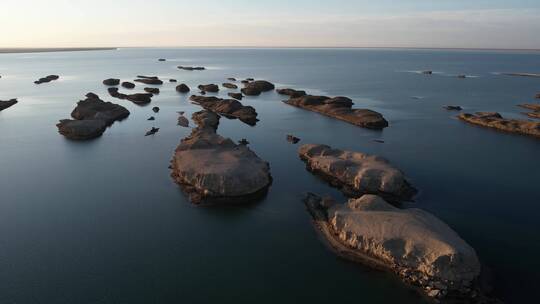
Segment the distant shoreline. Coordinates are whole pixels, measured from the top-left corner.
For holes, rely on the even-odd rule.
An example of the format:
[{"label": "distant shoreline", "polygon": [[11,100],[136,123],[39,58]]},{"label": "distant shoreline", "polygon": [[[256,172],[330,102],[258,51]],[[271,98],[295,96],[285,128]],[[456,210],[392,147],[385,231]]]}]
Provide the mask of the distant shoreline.
[{"label": "distant shoreline", "polygon": [[21,53],[34,53],[57,52],[63,52],[84,51],[89,51],[112,50],[117,50],[117,48],[0,48],[0,54]]}]

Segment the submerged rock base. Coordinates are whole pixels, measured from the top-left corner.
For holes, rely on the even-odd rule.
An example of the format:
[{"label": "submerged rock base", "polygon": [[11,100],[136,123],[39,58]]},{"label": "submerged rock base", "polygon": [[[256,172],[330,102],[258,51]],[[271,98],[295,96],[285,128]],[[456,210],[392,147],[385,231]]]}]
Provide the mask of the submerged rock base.
[{"label": "submerged rock base", "polygon": [[536,122],[524,120],[510,119],[506,119],[496,112],[478,112],[474,114],[464,113],[459,115],[458,118],[469,123],[498,130],[522,135],[526,135],[540,138],[540,122]]},{"label": "submerged rock base", "polygon": [[176,150],[172,160],[172,178],[179,184],[189,197],[192,203],[228,204],[247,203],[264,197],[272,181],[269,164],[261,159],[245,145],[237,145],[230,139],[222,137],[216,133],[219,122],[219,116],[211,111],[204,110],[193,114],[192,118],[197,126],[188,137],[184,138]]}]

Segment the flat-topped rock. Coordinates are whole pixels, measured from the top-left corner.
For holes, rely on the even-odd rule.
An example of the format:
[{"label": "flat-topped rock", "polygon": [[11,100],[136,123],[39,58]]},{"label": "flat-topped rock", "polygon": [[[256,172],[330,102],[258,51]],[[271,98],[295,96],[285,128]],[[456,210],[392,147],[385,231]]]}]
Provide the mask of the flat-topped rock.
[{"label": "flat-topped rock", "polygon": [[199,84],[198,89],[202,91],[207,92],[215,93],[219,91],[219,86],[215,84],[207,84],[203,85],[200,85]]},{"label": "flat-topped rock", "polygon": [[237,89],[238,87],[237,85],[230,83],[223,83],[222,86],[229,89]]},{"label": "flat-topped rock", "polygon": [[469,245],[453,230],[446,224],[430,213],[419,209],[399,209],[386,202],[383,198],[375,195],[365,195],[357,199],[351,199],[345,204],[339,204],[328,198],[324,199],[314,194],[308,194],[304,202],[313,217],[321,235],[339,255],[348,259],[374,266],[387,268],[399,275],[406,282],[422,288],[426,294],[436,290],[441,292],[434,297],[440,298],[448,293],[459,297],[472,298],[476,293],[471,287],[480,274],[481,267],[475,250]]},{"label": "flat-topped rock", "polygon": [[87,94],[88,97],[84,100],[79,101],[74,109],[71,114],[72,117],[77,120],[102,120],[108,125],[112,124],[114,121],[118,121],[124,119],[130,115],[130,112],[124,107],[120,105],[109,102],[106,102],[100,99],[94,94]]},{"label": "flat-topped rock", "polygon": [[256,111],[253,107],[249,106],[245,106],[237,100],[229,99],[223,99],[213,96],[209,97],[192,95],[189,99],[192,101],[206,109],[229,118],[236,118],[247,124],[251,125],[255,125],[258,121],[257,116],[258,115]]},{"label": "flat-topped rock", "polygon": [[192,203],[206,203],[235,204],[250,202],[261,198],[266,194],[271,183],[271,178],[269,164],[261,159],[245,145],[237,145],[230,139],[220,136],[216,132],[219,121],[219,116],[211,111],[204,110],[193,114],[192,118],[198,126],[188,137],[184,138],[176,150],[172,160],[172,177],[182,188]]},{"label": "flat-topped rock", "polygon": [[182,93],[187,93],[191,90],[190,89],[187,85],[182,83],[183,84],[181,84],[177,86],[176,87],[176,91]]},{"label": "flat-topped rock", "polygon": [[152,85],[162,85],[163,83],[163,81],[157,78],[153,78],[149,77],[147,78],[141,78],[133,80],[136,82]]},{"label": "flat-topped rock", "polygon": [[511,133],[536,137],[540,137],[540,122],[514,119],[504,119],[499,113],[493,112],[478,112],[474,114],[466,113],[459,114],[458,118],[469,123],[477,125]]},{"label": "flat-topped rock", "polygon": [[388,122],[380,113],[367,109],[352,109],[353,102],[348,97],[336,97],[332,98],[324,96],[305,95],[297,98],[291,98],[283,103],[315,112],[353,124],[362,127],[372,129],[382,129],[388,127]]},{"label": "flat-topped rock", "polygon": [[35,84],[39,84],[46,83],[59,79],[59,76],[57,75],[48,75],[48,76],[41,78],[36,81],[34,81]]},{"label": "flat-topped rock", "polygon": [[150,103],[153,96],[153,94],[149,93],[134,93],[136,94],[132,94],[126,95],[126,99],[138,105],[144,105]]},{"label": "flat-topped rock", "polygon": [[183,66],[178,66],[177,68],[182,70],[193,71],[200,71],[205,70],[205,67],[199,67]]},{"label": "flat-topped rock", "polygon": [[69,139],[74,140],[87,140],[99,137],[103,134],[107,127],[107,123],[103,120],[99,119],[79,120],[64,119],[60,121],[57,125],[59,133]]},{"label": "flat-topped rock", "polygon": [[281,95],[285,95],[291,97],[289,98],[294,98],[301,97],[307,95],[307,94],[305,91],[301,90],[297,90],[289,88],[284,88],[282,89],[276,89],[276,92]]},{"label": "flat-topped rock", "polygon": [[120,84],[120,79],[110,78],[108,79],[103,80],[103,84],[107,86],[116,86]]},{"label": "flat-topped rock", "polygon": [[6,101],[0,100],[0,111],[4,110],[18,103],[18,100],[16,99],[12,99],[8,100],[4,100]]},{"label": "flat-topped rock", "polygon": [[305,161],[307,165],[307,169],[315,173],[331,183],[334,186],[339,188],[346,194],[353,197],[358,197],[364,194],[377,194],[393,202],[412,200],[417,191],[406,179],[404,174],[398,169],[394,167],[385,159],[381,157],[357,152],[334,149],[325,145],[307,144],[301,146],[298,151],[300,158]]}]

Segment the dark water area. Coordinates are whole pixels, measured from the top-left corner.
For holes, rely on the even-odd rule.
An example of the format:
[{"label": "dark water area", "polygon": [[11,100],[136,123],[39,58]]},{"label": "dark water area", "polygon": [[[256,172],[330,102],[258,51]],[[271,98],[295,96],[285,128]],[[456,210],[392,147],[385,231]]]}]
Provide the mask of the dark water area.
[{"label": "dark water area", "polygon": [[[291,145],[284,139],[288,133],[302,138],[301,143],[324,143],[334,147],[381,155],[403,170],[420,193],[412,206],[428,210],[449,224],[476,250],[483,264],[491,271],[496,294],[507,303],[528,303],[540,278],[540,185],[539,140],[472,126],[455,119],[456,113],[444,110],[443,105],[461,105],[465,111],[499,111],[503,116],[525,118],[517,104],[535,102],[534,95],[540,92],[540,78],[502,76],[498,72],[540,72],[540,52],[353,49],[121,49],[108,51],[0,55],[0,100],[19,98],[19,103],[0,114],[0,303],[296,303],[300,302],[321,303],[357,300],[364,303],[422,303],[422,299],[392,275],[339,259],[319,240],[301,200],[305,192],[310,191],[344,200],[343,195],[307,171],[295,152],[300,145]],[[380,111],[391,123],[384,131],[370,131],[281,103],[284,98],[273,92],[243,99],[242,103],[256,107],[260,121],[255,127],[223,118],[218,133],[236,140],[247,138],[253,151],[269,162],[274,181],[266,199],[256,204],[222,208],[202,208],[191,205],[170,177],[169,162],[176,146],[191,130],[177,126],[177,111],[186,111],[186,117],[201,109],[175,90],[176,84],[165,82],[150,106],[142,107],[109,97],[101,81],[112,76],[131,81],[141,74],[177,79],[193,88],[202,83],[223,83],[228,77],[266,79],[281,87],[292,87],[316,94],[349,96],[358,106]],[[100,139],[84,142],[72,142],[57,133],[56,122],[69,116],[75,105],[89,91],[100,95],[104,100],[119,103],[131,111],[129,118],[110,127]],[[50,74],[60,74],[60,80],[35,86],[32,81]],[[206,66],[207,71],[193,72],[178,70],[177,65]],[[155,136],[145,137],[144,133],[153,126],[161,128]],[[413,71],[433,70],[431,77]],[[157,115],[151,111],[152,105],[162,108]],[[457,79],[458,73],[475,77]],[[141,92],[145,85],[138,85],[134,92]],[[218,95],[225,96],[229,90],[222,89]],[[154,115],[157,121],[146,121]]]}]

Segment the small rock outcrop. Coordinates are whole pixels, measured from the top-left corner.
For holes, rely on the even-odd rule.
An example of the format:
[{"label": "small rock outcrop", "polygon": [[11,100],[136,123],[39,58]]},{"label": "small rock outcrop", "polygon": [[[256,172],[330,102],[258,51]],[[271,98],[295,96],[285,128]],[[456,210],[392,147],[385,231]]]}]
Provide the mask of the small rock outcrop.
[{"label": "small rock outcrop", "polygon": [[156,77],[144,77],[146,78],[141,78],[133,80],[136,82],[142,83],[150,85],[162,85],[163,83],[164,82]]},{"label": "small rock outcrop", "polygon": [[466,113],[459,114],[458,118],[469,123],[498,130],[522,135],[526,135],[540,138],[540,122],[535,122],[526,120],[508,119],[503,118],[499,113],[493,112],[478,112],[474,114]]},{"label": "small rock outcrop", "polygon": [[18,103],[18,100],[16,99],[12,99],[8,100],[4,100],[6,101],[0,100],[0,111],[4,110]]},{"label": "small rock outcrop", "polygon": [[118,86],[120,83],[120,79],[110,78],[108,79],[103,80],[103,84],[107,86]]},{"label": "small rock outcrop", "polygon": [[256,80],[258,81],[253,81],[246,83],[245,82],[245,87],[241,90],[243,94],[247,95],[248,96],[257,96],[264,92],[270,91],[275,89],[275,88],[274,84],[264,80]]},{"label": "small rock outcrop", "polygon": [[387,200],[395,202],[412,200],[417,191],[406,179],[404,174],[399,170],[391,165],[387,160],[381,157],[358,152],[338,150],[325,145],[309,144],[301,146],[298,151],[300,158],[306,162],[308,170],[313,172],[328,181],[334,186],[339,188],[347,195],[353,197],[358,197],[364,194],[376,194],[383,197]]},{"label": "small rock outcrop", "polygon": [[163,62],[167,61],[165,60],[167,59],[161,58],[159,59],[158,60],[158,61]]},{"label": "small rock outcrop", "polygon": [[237,89],[238,87],[237,85],[230,83],[223,83],[222,86],[229,89]]},{"label": "small rock outcrop", "polygon": [[111,125],[116,121],[122,120],[129,116],[130,112],[122,106],[101,100],[96,94],[88,93],[85,100],[79,101],[76,107],[71,114],[74,120],[67,119],[61,120],[57,125],[59,133],[70,139],[77,140],[85,140],[95,138],[101,136],[107,127]]},{"label": "small rock outcrop", "polygon": [[213,97],[198,96],[194,95],[190,97],[191,102],[192,101],[206,109],[229,118],[236,118],[249,125],[254,125],[258,122],[257,115],[258,115],[256,111],[253,107],[249,106],[245,106],[237,100],[229,99],[222,99],[217,97]]},{"label": "small rock outcrop", "polygon": [[539,93],[535,95],[535,97],[536,99],[540,99],[540,93]]},{"label": "small rock outcrop", "polygon": [[252,202],[261,198],[266,194],[271,183],[271,178],[269,164],[261,159],[245,145],[237,145],[230,139],[222,137],[216,133],[219,122],[219,116],[211,111],[204,110],[193,114],[192,118],[197,126],[188,137],[184,138],[176,150],[171,162],[172,176],[175,182],[179,184],[192,203],[236,204]]},{"label": "small rock outcrop", "polygon": [[216,93],[219,92],[219,86],[215,84],[207,84],[205,85],[199,85],[198,88],[200,90],[206,92]]},{"label": "small rock outcrop", "polygon": [[135,88],[135,84],[130,82],[123,82],[122,81],[121,86],[127,89],[131,89]]},{"label": "small rock outcrop", "polygon": [[533,112],[523,113],[532,118],[539,119],[540,119],[540,104],[521,104],[520,107],[531,110]]},{"label": "small rock outcrop", "polygon": [[296,98],[301,97],[306,95],[308,94],[304,91],[302,90],[298,90],[287,88],[283,88],[285,89],[277,89],[276,92],[281,95],[285,95],[290,97],[291,98]]},{"label": "small rock outcrop", "polygon": [[154,113],[158,113],[160,110],[160,108],[158,107],[153,107],[152,110]]},{"label": "small rock outcrop", "polygon": [[182,70],[191,71],[200,71],[205,70],[205,67],[199,67],[183,66],[178,66],[177,68]]},{"label": "small rock outcrop", "polygon": [[132,94],[126,95],[126,99],[138,105],[144,105],[150,103],[153,96],[153,94],[147,93],[134,93],[136,94]]},{"label": "small rock outcrop", "polygon": [[159,130],[159,128],[152,127],[151,130],[147,131],[145,134],[145,136],[148,136],[156,134]]},{"label": "small rock outcrop", "polygon": [[184,113],[179,113],[179,115],[177,123],[179,126],[186,127],[186,128],[189,127],[189,120],[182,114]]},{"label": "small rock outcrop", "polygon": [[289,134],[286,138],[289,143],[296,144],[299,142],[300,142],[300,138],[294,136]]},{"label": "small rock outcrop", "polygon": [[39,84],[46,83],[59,79],[59,76],[57,75],[48,75],[48,76],[41,78],[36,81],[34,81],[35,84]]},{"label": "small rock outcrop", "polygon": [[233,82],[235,82],[237,81],[236,78],[230,77],[226,79]]},{"label": "small rock outcrop", "polygon": [[144,88],[144,91],[148,93],[153,94],[155,95],[160,94],[160,89],[158,88],[152,88],[146,87],[148,88]]},{"label": "small rock outcrop", "polygon": [[422,71],[421,73],[426,75],[430,75],[433,74],[433,71],[429,70],[424,70],[426,71]]},{"label": "small rock outcrop", "polygon": [[291,98],[283,103],[315,112],[353,124],[361,127],[379,130],[388,127],[388,122],[380,113],[367,109],[352,109],[353,101],[346,97],[336,97],[332,98],[324,96],[305,95],[305,96],[295,98]]},{"label": "small rock outcrop", "polygon": [[[435,298],[451,297],[472,299],[478,297],[478,292],[472,287],[476,282],[481,270],[481,265],[474,249],[446,224],[430,213],[419,209],[399,209],[386,202],[383,198],[375,195],[365,195],[357,199],[350,199],[346,204],[339,204],[328,198],[322,198],[310,192],[304,201],[308,210],[314,219],[315,225],[321,235],[338,255],[353,261],[388,269],[400,276],[403,280],[412,285],[420,287],[429,296]],[[468,300],[459,303],[470,303]]]},{"label": "small rock outcrop", "polygon": [[238,93],[230,92],[228,94],[229,97],[239,100],[242,100],[243,98],[243,97],[242,93]]},{"label": "small rock outcrop", "polygon": [[448,105],[444,107],[446,110],[453,111],[461,111],[462,109],[462,107],[460,106]]},{"label": "small rock outcrop", "polygon": [[174,83],[178,82],[177,81],[176,79],[169,79],[169,82]]},{"label": "small rock outcrop", "polygon": [[176,91],[182,93],[186,93],[190,92],[190,88],[185,84],[183,83],[177,86],[176,87]]}]

